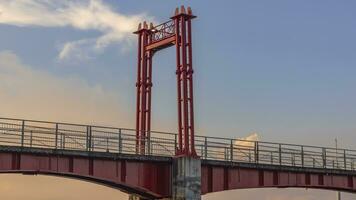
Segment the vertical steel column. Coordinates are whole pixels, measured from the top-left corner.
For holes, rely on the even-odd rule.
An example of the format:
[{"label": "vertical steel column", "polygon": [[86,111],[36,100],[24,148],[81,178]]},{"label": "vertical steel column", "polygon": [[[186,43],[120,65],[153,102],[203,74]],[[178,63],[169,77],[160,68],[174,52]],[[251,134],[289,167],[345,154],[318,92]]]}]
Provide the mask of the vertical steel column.
[{"label": "vertical steel column", "polygon": [[177,8],[174,18],[175,22],[176,46],[177,66],[177,74],[178,108],[178,122],[179,144],[179,149],[178,154],[189,156],[196,156],[194,141],[194,123],[193,100],[193,80],[192,73],[193,75],[192,60],[192,52],[191,25],[191,19],[195,17],[193,16],[190,8],[188,8],[188,12],[186,13],[185,9],[182,5],[180,12]]},{"label": "vertical steel column", "polygon": [[[147,35],[146,31],[142,31],[142,40],[143,38],[142,45],[142,68],[141,87],[141,113],[140,136],[140,140],[139,138],[140,144],[140,154],[144,154],[145,147],[144,149],[145,144],[146,126],[146,124],[147,120],[146,119],[147,109],[146,111],[147,101],[147,54],[145,50],[145,46],[147,45],[147,41],[146,39]],[[144,25],[144,29],[142,30],[145,30],[146,26],[147,26],[145,22]]]},{"label": "vertical steel column", "polygon": [[145,154],[145,141],[149,135],[150,127],[150,122],[151,92],[151,88],[152,84],[151,77],[152,71],[151,67],[152,63],[150,51],[146,51],[146,47],[149,42],[149,32],[148,25],[144,21],[142,29],[140,23],[138,30],[134,33],[138,34],[139,39],[138,48],[138,58],[137,81],[136,85],[137,89],[137,94],[136,117],[136,152],[141,154]]},{"label": "vertical steel column", "polygon": [[136,85],[137,91],[136,98],[137,96],[136,103],[136,153],[139,153],[140,138],[140,134],[141,108],[141,78],[142,58],[141,54],[142,46],[142,34],[140,30],[141,30],[141,24],[140,22],[138,29],[138,31],[134,33],[138,34],[138,54],[137,61],[138,59],[137,66],[137,80]]},{"label": "vertical steel column", "polygon": [[[147,66],[148,69],[147,74],[147,81],[146,85],[147,89],[146,93],[147,97],[146,114],[146,120],[147,118],[146,127],[146,133],[145,137],[147,140],[147,153],[150,153],[151,149],[150,133],[151,127],[151,107],[152,89],[152,63],[153,53],[152,51],[148,51],[147,54]],[[151,40],[149,36],[149,41]]]},{"label": "vertical steel column", "polygon": [[175,12],[175,18],[174,16],[175,26],[175,33],[176,53],[176,59],[177,65],[176,69],[177,81],[177,85],[178,113],[178,149],[177,154],[182,154],[183,152],[183,139],[182,114],[182,106],[181,87],[181,83],[182,79],[181,75],[182,71],[181,67],[181,47],[180,24],[180,20],[177,16],[179,15],[179,9],[177,8]]},{"label": "vertical steel column", "polygon": [[[189,147],[189,133],[190,131],[188,118],[189,114],[188,105],[188,95],[187,66],[187,62],[186,33],[186,20],[183,14],[180,18],[181,24],[181,46],[180,44],[182,55],[182,83],[183,89],[182,87],[183,97],[183,122],[184,144],[183,142],[184,150],[184,155],[189,155],[190,152]],[[185,13],[184,7],[183,8],[182,6],[181,13]]]},{"label": "vertical steel column", "polygon": [[188,55],[188,69],[187,73],[188,77],[188,87],[189,91],[188,95],[189,95],[188,99],[189,103],[189,116],[190,136],[190,145],[191,153],[192,155],[196,155],[195,148],[195,144],[194,119],[193,90],[193,69],[192,50],[192,37],[191,24],[191,20],[192,12],[190,7],[188,7],[187,11],[189,16],[187,20],[187,37],[188,43],[187,41]]}]

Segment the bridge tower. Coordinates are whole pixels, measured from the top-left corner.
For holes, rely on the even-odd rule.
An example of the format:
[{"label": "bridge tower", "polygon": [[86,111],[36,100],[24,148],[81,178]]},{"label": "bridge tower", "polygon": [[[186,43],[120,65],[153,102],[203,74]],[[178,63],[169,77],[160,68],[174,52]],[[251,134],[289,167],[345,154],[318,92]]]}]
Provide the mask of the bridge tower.
[{"label": "bridge tower", "polygon": [[149,142],[151,125],[151,102],[152,80],[152,63],[153,55],[158,51],[174,45],[176,49],[176,59],[177,65],[176,70],[177,80],[178,126],[178,146],[176,152],[177,156],[196,156],[194,141],[194,118],[193,95],[193,76],[192,53],[192,44],[191,21],[195,17],[190,7],[186,10],[183,5],[179,11],[178,7],[170,21],[154,26],[151,22],[149,26],[146,22],[138,25],[138,30],[134,33],[138,35],[138,46],[137,79],[136,87],[137,87],[136,121],[137,151],[143,154],[149,150],[149,145],[145,144]]},{"label": "bridge tower", "polygon": [[151,110],[152,74],[152,60],[155,53],[163,49],[174,46],[176,50],[177,101],[178,107],[178,140],[176,148],[176,157],[174,162],[172,179],[174,183],[172,189],[173,199],[200,199],[200,160],[197,156],[194,141],[194,116],[193,93],[193,72],[192,39],[192,25],[191,20],[195,18],[190,7],[186,8],[183,6],[176,8],[174,15],[170,20],[156,26],[151,23],[144,22],[139,24],[138,29],[135,33],[138,37],[138,51],[137,74],[137,80],[136,85],[137,89],[136,120],[136,149],[137,153],[142,154],[150,153]]}]

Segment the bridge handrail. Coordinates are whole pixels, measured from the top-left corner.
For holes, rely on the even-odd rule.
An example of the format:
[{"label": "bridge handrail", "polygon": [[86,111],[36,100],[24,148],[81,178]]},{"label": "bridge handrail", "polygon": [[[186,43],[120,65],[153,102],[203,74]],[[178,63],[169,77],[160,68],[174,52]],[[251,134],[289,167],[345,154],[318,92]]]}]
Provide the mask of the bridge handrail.
[{"label": "bridge handrail", "polygon": [[[13,120],[21,122],[24,121],[28,122],[43,123],[52,124],[65,125],[83,127],[101,128],[110,129],[120,130],[126,131],[124,130],[131,131],[136,131],[136,129],[128,128],[121,128],[109,126],[102,126],[86,124],[71,123],[63,122],[41,121],[43,120],[31,120],[16,118],[10,118],[0,117],[0,120]],[[302,147],[315,148],[325,148],[331,150],[344,150],[351,151],[356,153],[356,150],[349,149],[343,148],[328,147],[324,146],[303,145],[302,145],[290,143],[281,143],[265,141],[257,141],[257,142],[261,143],[266,144],[272,144],[277,145],[282,144],[282,145],[299,147],[304,146]],[[228,138],[222,137],[208,136],[196,135],[195,138],[205,138],[222,140],[231,141],[231,140],[235,141],[252,142],[250,143],[256,142],[255,140],[242,139],[236,138]],[[150,133],[156,133],[170,135],[177,135],[177,133],[169,132],[157,131],[153,130],[155,131],[150,131]],[[45,128],[43,127],[38,127],[41,128]],[[70,131],[74,131],[72,130],[67,130]],[[200,141],[198,140],[196,139],[196,141]],[[223,144],[222,141],[221,144]]]},{"label": "bridge handrail", "polygon": [[[63,149],[72,149],[90,151],[104,151],[118,153],[124,153],[137,154],[136,141],[137,143],[136,133],[135,129],[113,127],[82,124],[51,122],[47,121],[6,118],[0,117],[0,145],[9,144],[17,146],[22,146]],[[355,170],[354,164],[356,163],[356,150],[342,148],[324,147],[283,143],[269,142],[229,138],[204,136],[198,135],[195,138],[198,155],[203,159],[223,160],[241,162],[267,163],[267,164],[290,165],[304,167],[326,168],[350,170]],[[138,139],[146,144],[144,153],[149,155],[166,156],[174,156],[177,148],[177,134],[173,133],[157,131],[149,131],[150,137]]]}]

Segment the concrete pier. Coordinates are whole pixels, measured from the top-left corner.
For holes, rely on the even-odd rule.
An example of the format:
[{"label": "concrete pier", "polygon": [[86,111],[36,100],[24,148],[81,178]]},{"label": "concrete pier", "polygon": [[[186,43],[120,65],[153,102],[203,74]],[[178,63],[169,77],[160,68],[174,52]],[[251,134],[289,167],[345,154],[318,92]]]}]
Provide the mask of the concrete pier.
[{"label": "concrete pier", "polygon": [[174,158],[173,165],[173,173],[172,196],[172,200],[201,200],[201,161],[199,158],[187,157],[178,157]]},{"label": "concrete pier", "polygon": [[[172,198],[168,199],[163,200],[201,200],[201,161],[199,158],[189,157],[178,157],[173,159],[172,174]],[[129,194],[129,200],[147,200],[137,196],[133,194]]]}]

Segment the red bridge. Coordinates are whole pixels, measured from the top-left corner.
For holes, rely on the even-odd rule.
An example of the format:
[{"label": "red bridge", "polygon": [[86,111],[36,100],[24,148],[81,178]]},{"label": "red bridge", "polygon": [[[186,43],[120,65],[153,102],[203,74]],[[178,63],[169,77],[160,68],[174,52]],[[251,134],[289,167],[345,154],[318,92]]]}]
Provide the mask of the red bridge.
[{"label": "red bridge", "polygon": [[[246,188],[279,187],[293,187],[314,188],[352,192],[356,192],[356,173],[355,169],[356,151],[352,150],[278,143],[198,136],[194,135],[193,82],[191,20],[195,18],[190,8],[177,9],[171,20],[157,26],[149,25],[145,22],[139,25],[139,29],[135,32],[138,36],[137,105],[136,128],[131,129],[39,121],[18,119],[0,118],[0,173],[42,174],[75,178],[106,185],[137,196],[142,199],[158,199],[163,198],[200,200],[201,195],[213,192]],[[152,58],[156,52],[175,45],[177,61],[178,134],[151,131]]]},{"label": "red bridge", "polygon": [[[0,173],[12,173],[41,174],[70,177],[94,182],[116,188],[125,192],[147,199],[172,198],[174,180],[174,159],[178,147],[177,134],[157,132],[151,132],[151,137],[143,141],[147,144],[145,154],[137,153],[136,148],[136,130],[85,125],[0,118]],[[195,136],[197,153],[201,160],[201,194],[234,189],[270,187],[293,187],[314,188],[352,192],[356,192],[356,173],[355,169],[356,151],[351,150],[264,142],[199,136]]]}]

